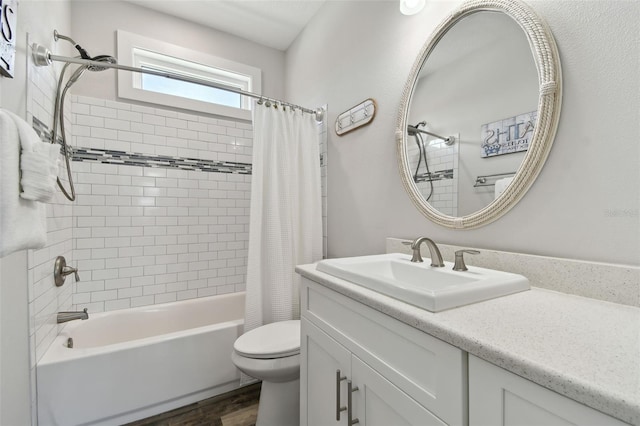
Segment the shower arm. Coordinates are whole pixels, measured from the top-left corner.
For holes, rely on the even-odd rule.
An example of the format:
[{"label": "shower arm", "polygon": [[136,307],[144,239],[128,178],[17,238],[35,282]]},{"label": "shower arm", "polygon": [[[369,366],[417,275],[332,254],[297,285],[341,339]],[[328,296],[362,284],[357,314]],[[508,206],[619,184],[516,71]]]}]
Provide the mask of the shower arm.
[{"label": "shower arm", "polygon": [[453,136],[446,137],[424,130],[420,129],[415,126],[410,125],[406,128],[409,134],[422,133],[426,134],[430,136],[435,137],[444,141],[446,145],[452,145],[455,141],[455,137]]},{"label": "shower arm", "polygon": [[154,75],[176,80],[178,80],[214,88],[273,103],[275,105],[281,105],[299,109],[304,112],[314,114],[318,122],[322,122],[324,115],[322,108],[318,108],[314,110],[306,108],[293,104],[264,96],[207,80],[198,78],[190,77],[172,73],[123,65],[77,58],[54,55],[47,49],[44,46],[33,43],[32,47],[34,62],[36,66],[49,66],[53,62],[64,62],[97,67],[108,68],[146,74]]}]

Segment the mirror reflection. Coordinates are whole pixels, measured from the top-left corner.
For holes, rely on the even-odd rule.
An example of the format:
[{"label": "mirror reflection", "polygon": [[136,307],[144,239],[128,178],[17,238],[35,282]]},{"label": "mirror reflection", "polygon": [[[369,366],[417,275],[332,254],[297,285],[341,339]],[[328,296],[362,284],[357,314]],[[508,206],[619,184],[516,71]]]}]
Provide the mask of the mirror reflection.
[{"label": "mirror reflection", "polygon": [[490,204],[509,184],[523,160],[534,129],[539,91],[537,69],[526,35],[515,20],[501,12],[483,10],[466,16],[455,23],[438,42],[421,68],[409,109],[405,150],[413,181],[426,202],[443,214],[456,217],[472,214]]}]

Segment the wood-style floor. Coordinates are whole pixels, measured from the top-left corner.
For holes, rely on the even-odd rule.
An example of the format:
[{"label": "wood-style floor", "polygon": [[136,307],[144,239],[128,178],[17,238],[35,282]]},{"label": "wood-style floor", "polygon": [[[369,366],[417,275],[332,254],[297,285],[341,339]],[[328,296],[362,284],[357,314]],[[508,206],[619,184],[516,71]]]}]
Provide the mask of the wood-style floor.
[{"label": "wood-style floor", "polygon": [[214,397],[167,412],[151,417],[127,424],[126,426],[254,426],[256,421],[259,396],[261,384],[257,383]]}]

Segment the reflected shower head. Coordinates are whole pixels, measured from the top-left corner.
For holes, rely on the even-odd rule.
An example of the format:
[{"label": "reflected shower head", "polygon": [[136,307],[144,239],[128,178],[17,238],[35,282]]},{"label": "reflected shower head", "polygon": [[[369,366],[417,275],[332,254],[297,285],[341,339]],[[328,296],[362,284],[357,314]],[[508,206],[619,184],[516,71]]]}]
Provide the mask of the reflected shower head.
[{"label": "reflected shower head", "polygon": [[416,126],[409,125],[407,126],[407,130],[409,135],[412,136],[416,135],[418,132],[419,127],[423,127],[427,125],[427,122],[423,120],[415,125]]}]

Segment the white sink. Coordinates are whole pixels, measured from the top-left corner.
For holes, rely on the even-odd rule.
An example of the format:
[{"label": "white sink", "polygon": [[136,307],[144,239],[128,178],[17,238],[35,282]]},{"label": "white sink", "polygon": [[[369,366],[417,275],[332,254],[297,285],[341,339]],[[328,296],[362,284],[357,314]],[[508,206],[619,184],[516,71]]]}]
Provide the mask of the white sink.
[{"label": "white sink", "polygon": [[527,277],[516,274],[470,266],[467,271],[452,271],[453,263],[444,261],[445,267],[430,267],[430,260],[425,258],[423,263],[410,262],[411,256],[397,253],[390,254],[322,260],[316,266],[317,270],[351,282],[432,312],[439,312],[444,310],[531,289]]}]

